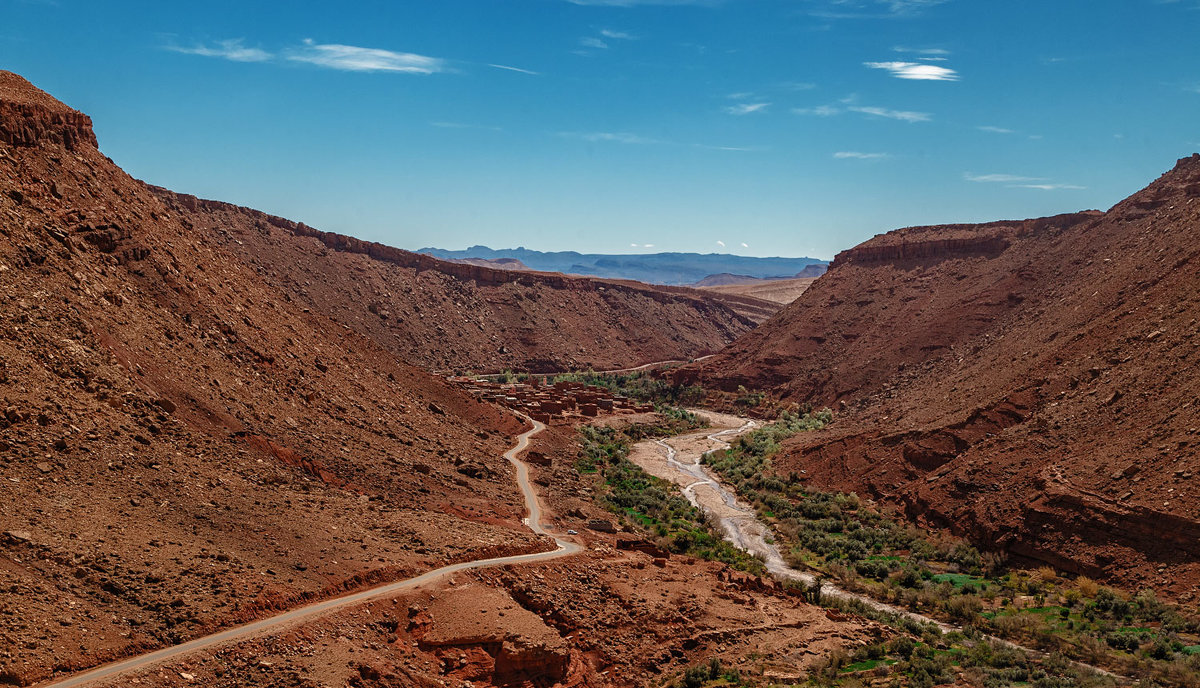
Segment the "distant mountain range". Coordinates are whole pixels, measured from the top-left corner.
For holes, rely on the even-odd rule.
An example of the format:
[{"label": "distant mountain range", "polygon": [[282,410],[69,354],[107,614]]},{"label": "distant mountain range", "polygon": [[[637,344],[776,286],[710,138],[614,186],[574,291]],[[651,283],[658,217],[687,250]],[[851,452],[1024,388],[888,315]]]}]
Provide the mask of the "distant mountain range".
[{"label": "distant mountain range", "polygon": [[765,279],[791,278],[803,272],[805,276],[822,274],[828,262],[814,258],[750,257],[725,254],[673,253],[638,254],[583,254],[576,252],[543,252],[519,247],[515,249],[494,249],[484,246],[473,246],[464,250],[450,250],[435,248],[423,248],[418,251],[441,259],[463,261],[473,259],[489,260],[514,259],[533,270],[558,272],[615,279],[629,279],[653,284],[676,285],[690,285],[716,274],[731,273],[752,278]]}]

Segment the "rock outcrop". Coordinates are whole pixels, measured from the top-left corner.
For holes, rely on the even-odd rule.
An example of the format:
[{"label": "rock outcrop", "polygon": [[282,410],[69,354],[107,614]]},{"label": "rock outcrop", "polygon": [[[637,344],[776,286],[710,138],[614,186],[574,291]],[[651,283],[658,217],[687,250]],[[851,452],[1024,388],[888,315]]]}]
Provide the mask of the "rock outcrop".
[{"label": "rock outcrop", "polygon": [[90,117],[64,105],[46,94],[31,88],[26,80],[9,72],[0,72],[0,143],[10,146],[33,147],[43,143],[53,146],[60,146],[69,151],[74,151],[81,146],[96,148],[97,144]]}]

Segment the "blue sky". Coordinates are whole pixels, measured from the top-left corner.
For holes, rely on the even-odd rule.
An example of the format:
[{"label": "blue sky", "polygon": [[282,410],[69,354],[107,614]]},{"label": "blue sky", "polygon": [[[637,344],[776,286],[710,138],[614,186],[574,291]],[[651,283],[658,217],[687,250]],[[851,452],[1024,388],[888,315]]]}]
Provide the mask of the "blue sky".
[{"label": "blue sky", "polygon": [[102,149],[134,176],[177,190],[248,205],[327,229],[408,248],[490,246],[619,253],[667,250],[828,257],[877,233],[908,225],[1027,217],[1113,205],[1200,147],[1200,0],[1005,1],[951,0],[463,0],[317,3],[0,0],[0,64],[93,117]]}]

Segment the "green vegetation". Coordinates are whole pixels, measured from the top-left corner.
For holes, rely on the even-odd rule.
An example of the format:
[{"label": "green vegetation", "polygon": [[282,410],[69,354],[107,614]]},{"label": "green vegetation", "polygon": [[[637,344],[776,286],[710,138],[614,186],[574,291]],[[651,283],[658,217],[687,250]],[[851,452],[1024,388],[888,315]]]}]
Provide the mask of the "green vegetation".
[{"label": "green vegetation", "polygon": [[739,672],[735,669],[728,670],[724,669],[719,659],[715,657],[705,664],[688,668],[679,681],[671,685],[675,688],[702,688],[708,686],[731,686],[754,685],[752,684],[742,684]]},{"label": "green vegetation", "polygon": [[704,402],[706,395],[704,388],[696,385],[688,386],[673,385],[668,381],[653,377],[646,372],[636,372],[624,374],[599,373],[588,371],[555,376],[548,381],[552,383],[563,382],[578,382],[607,389],[614,395],[627,397],[645,402],[653,402],[659,411],[676,406],[694,406]]},{"label": "green vegetation", "polygon": [[[727,450],[708,454],[703,460],[756,509],[761,520],[772,525],[783,554],[792,566],[813,568],[842,587],[900,607],[962,626],[965,633],[938,637],[921,628],[905,628],[928,646],[956,656],[950,659],[936,653],[902,660],[894,655],[854,657],[826,673],[831,682],[840,674],[861,671],[858,662],[897,660],[887,671],[907,677],[907,685],[928,686],[946,680],[950,665],[968,669],[985,687],[1026,683],[1045,688],[1091,685],[1097,680],[1080,674],[1068,660],[1082,661],[1158,685],[1200,687],[1200,619],[1159,601],[1151,589],[1130,597],[1084,578],[1068,581],[1048,567],[1034,571],[1007,570],[1001,556],[980,552],[964,541],[915,529],[895,514],[864,503],[854,494],[825,492],[806,485],[803,474],[776,475],[771,459],[787,436],[823,426],[832,420],[828,410],[814,414],[784,414],[780,421],[744,435]],[[1048,659],[1032,661],[1025,654],[986,642],[986,633],[1050,653]],[[909,620],[892,618],[892,625],[903,628]],[[868,670],[882,670],[878,663]]]},{"label": "green vegetation", "polygon": [[[882,685],[911,688],[931,688],[936,685],[965,683],[986,688],[1027,685],[1037,688],[1110,688],[1116,684],[1111,678],[1095,675],[1078,667],[1060,655],[1032,659],[1026,652],[983,639],[964,642],[965,638],[949,639],[956,644],[952,647],[915,642],[904,634],[860,646],[851,651],[835,650],[811,666],[807,680],[800,685],[819,687],[861,688],[866,685]],[[739,670],[726,670],[716,658],[705,664],[688,668],[677,682],[667,684],[675,688],[715,688],[724,686],[754,688],[779,685],[763,679],[761,669],[753,662]]]},{"label": "green vegetation", "polygon": [[733,401],[733,405],[742,410],[752,409],[761,405],[767,398],[765,393],[759,391],[753,392],[748,391],[743,385],[738,385],[737,395]]},{"label": "green vegetation", "polygon": [[702,426],[700,419],[693,414],[677,409],[667,415],[664,422],[656,425],[636,424],[625,429],[585,426],[580,430],[582,449],[575,465],[581,474],[595,473],[602,481],[596,493],[601,504],[643,532],[664,550],[722,562],[739,569],[762,575],[764,570],[762,562],[724,540],[702,511],[691,505],[670,482],[651,476],[626,458],[630,445],[643,439],[669,436]]}]

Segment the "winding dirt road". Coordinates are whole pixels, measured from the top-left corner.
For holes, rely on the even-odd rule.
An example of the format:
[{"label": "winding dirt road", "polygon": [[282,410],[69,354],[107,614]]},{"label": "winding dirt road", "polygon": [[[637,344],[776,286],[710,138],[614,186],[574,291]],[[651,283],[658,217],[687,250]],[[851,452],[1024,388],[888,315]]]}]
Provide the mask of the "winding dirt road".
[{"label": "winding dirt road", "polygon": [[88,685],[129,672],[146,669],[193,652],[283,629],[288,626],[371,600],[390,596],[434,581],[444,576],[460,571],[546,560],[573,555],[581,551],[584,547],[546,531],[540,522],[541,508],[528,475],[528,465],[516,458],[529,444],[530,438],[545,429],[545,424],[525,418],[533,423],[533,428],[520,435],[516,444],[503,455],[513,466],[529,513],[524,522],[535,534],[551,536],[558,546],[550,551],[477,560],[444,566],[415,577],[366,589],[344,596],[322,601],[146,654],[98,667],[65,679],[40,684],[41,688],[70,688]]}]

